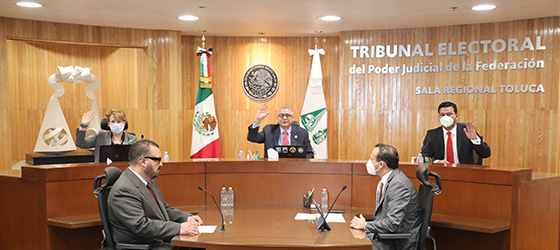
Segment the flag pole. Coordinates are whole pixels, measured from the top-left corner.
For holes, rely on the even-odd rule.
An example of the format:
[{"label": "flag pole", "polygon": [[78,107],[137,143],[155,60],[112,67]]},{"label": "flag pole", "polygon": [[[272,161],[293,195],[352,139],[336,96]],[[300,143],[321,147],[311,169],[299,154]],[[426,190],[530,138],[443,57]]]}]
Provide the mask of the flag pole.
[{"label": "flag pole", "polygon": [[202,46],[203,50],[205,46],[205,41],[206,39],[204,35],[202,37]]}]

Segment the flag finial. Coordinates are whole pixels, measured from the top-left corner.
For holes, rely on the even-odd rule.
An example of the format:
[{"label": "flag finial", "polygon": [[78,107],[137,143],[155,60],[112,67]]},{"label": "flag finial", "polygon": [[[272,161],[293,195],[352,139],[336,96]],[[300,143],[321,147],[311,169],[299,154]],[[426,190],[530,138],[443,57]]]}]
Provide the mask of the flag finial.
[{"label": "flag finial", "polygon": [[203,50],[205,46],[205,41],[206,39],[204,35],[202,37],[202,46]]},{"label": "flag finial", "polygon": [[317,50],[317,37],[315,37],[315,41],[314,42],[315,46],[315,50]]}]

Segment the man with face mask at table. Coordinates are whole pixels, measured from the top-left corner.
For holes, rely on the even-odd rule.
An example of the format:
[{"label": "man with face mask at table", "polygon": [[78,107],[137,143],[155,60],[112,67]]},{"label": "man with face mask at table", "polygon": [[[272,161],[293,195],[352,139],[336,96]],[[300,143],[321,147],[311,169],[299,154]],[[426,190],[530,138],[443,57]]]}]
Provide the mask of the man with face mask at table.
[{"label": "man with face mask at table", "polygon": [[[366,165],[367,170],[369,174],[381,177],[377,187],[376,196],[376,210],[372,221],[366,222],[365,218],[361,215],[352,219],[350,226],[355,229],[362,230],[372,239],[373,249],[378,250],[412,250],[416,249],[421,222],[422,215],[418,196],[416,189],[408,177],[398,169],[399,163],[399,156],[397,151],[394,147],[384,144],[377,144],[371,153],[370,158]],[[407,239],[391,240],[380,240],[373,238],[378,233],[410,233],[413,235]]]},{"label": "man with face mask at table", "polygon": [[474,125],[470,120],[465,124],[461,123],[457,123],[458,118],[457,107],[453,102],[444,102],[439,105],[438,110],[439,119],[442,126],[428,131],[424,139],[422,150],[422,156],[433,158],[435,163],[454,164],[477,164],[474,160],[473,151],[481,158],[488,158],[491,154],[490,147],[482,140],[482,136],[478,135]]}]

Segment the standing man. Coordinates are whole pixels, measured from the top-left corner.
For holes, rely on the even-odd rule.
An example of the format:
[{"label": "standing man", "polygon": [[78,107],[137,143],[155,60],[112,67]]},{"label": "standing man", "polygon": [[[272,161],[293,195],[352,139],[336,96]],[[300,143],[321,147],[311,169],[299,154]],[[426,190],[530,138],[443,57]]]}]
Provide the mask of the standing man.
[{"label": "standing man", "polygon": [[[457,123],[458,118],[457,107],[453,102],[442,102],[438,108],[438,116],[442,126],[428,131],[424,139],[422,151],[422,156],[433,158],[435,163],[454,164],[482,164],[482,158],[488,158],[491,154],[490,147],[482,140],[482,136],[478,135],[474,125],[470,120],[465,124],[461,123]],[[475,162],[473,151],[478,155],[479,161]]]},{"label": "standing man", "polygon": [[258,106],[258,110],[256,115],[256,119],[252,125],[250,125],[248,129],[247,140],[256,143],[264,143],[264,154],[265,158],[268,158],[267,150],[274,147],[276,145],[299,145],[306,146],[307,149],[306,158],[313,158],[313,149],[310,143],[308,131],[300,127],[298,123],[294,123],[294,114],[292,109],[288,106],[283,106],[278,109],[278,123],[266,125],[260,133],[259,129],[261,121],[271,113],[266,111],[267,107],[266,103]]},{"label": "standing man", "polygon": [[179,210],[169,206],[164,200],[157,183],[154,179],[158,176],[160,169],[163,165],[158,144],[149,140],[139,140],[131,146],[129,153],[130,166],[123,172],[110,191],[108,199],[108,210],[109,218],[112,228],[112,234],[116,243],[146,244],[152,244],[156,246],[172,246],[168,243],[176,235],[183,234],[198,235],[198,226],[203,223],[200,217]]},{"label": "standing man", "polygon": [[361,215],[352,219],[350,226],[355,229],[363,229],[367,234],[388,233],[412,233],[411,237],[407,239],[397,240],[372,240],[373,245],[373,249],[386,250],[412,250],[416,249],[422,214],[416,189],[412,183],[406,175],[398,169],[399,157],[397,150],[393,146],[382,144],[377,144],[371,153],[370,158],[366,165],[369,174],[381,177],[376,194],[376,210],[372,221],[366,222],[365,218]]}]

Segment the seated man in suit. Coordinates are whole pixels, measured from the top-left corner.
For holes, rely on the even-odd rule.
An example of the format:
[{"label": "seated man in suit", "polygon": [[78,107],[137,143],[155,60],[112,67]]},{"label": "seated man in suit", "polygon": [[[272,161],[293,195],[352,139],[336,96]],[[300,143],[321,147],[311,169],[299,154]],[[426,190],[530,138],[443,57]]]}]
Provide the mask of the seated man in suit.
[{"label": "seated man in suit", "polygon": [[174,208],[169,206],[164,200],[157,183],[154,179],[158,176],[160,169],[163,165],[158,144],[149,140],[140,140],[132,145],[129,152],[130,166],[123,172],[110,191],[108,199],[108,214],[112,229],[113,238],[116,243],[151,244],[160,249],[172,246],[168,243],[175,235],[184,234],[195,235],[199,233],[198,226],[203,223],[200,217]]},{"label": "seated man in suit", "polygon": [[457,107],[453,102],[444,102],[439,105],[438,110],[439,119],[442,126],[428,131],[424,139],[422,151],[422,156],[433,158],[435,163],[453,164],[481,164],[481,159],[478,163],[474,161],[473,150],[481,158],[486,158],[491,155],[490,147],[482,140],[482,136],[478,135],[474,125],[470,120],[465,124],[457,123],[458,116]]},{"label": "seated man in suit", "polygon": [[377,144],[371,153],[370,158],[366,165],[369,174],[381,177],[376,194],[376,210],[372,221],[367,222],[363,216],[353,218],[350,225],[353,228],[363,230],[372,238],[378,233],[412,233],[411,237],[407,239],[397,240],[372,240],[373,245],[373,249],[388,250],[412,250],[416,249],[422,214],[416,189],[412,183],[406,175],[398,169],[399,157],[397,150],[393,146],[382,144]]},{"label": "seated man in suit", "polygon": [[258,108],[255,122],[248,128],[247,140],[256,143],[264,143],[264,154],[265,158],[268,158],[267,150],[274,147],[276,145],[299,145],[306,146],[307,149],[306,158],[314,158],[313,149],[309,140],[309,135],[308,131],[300,127],[298,123],[293,121],[294,119],[294,114],[292,109],[288,106],[283,106],[278,109],[278,123],[266,125],[260,133],[259,131],[260,123],[264,118],[270,114],[270,112],[266,112],[267,106],[266,104],[261,104]]}]

